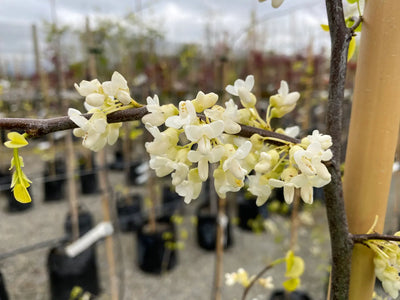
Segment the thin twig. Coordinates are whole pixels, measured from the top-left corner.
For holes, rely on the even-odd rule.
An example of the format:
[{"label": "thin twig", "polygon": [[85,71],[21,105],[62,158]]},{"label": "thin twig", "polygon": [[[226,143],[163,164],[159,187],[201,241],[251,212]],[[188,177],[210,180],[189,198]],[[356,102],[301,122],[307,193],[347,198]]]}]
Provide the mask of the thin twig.
[{"label": "thin twig", "polygon": [[355,243],[363,243],[369,240],[380,240],[391,241],[400,242],[400,236],[389,235],[376,233],[372,233],[374,234],[353,234],[352,233],[351,238],[354,242]]},{"label": "thin twig", "polygon": [[249,284],[244,290],[242,296],[242,300],[246,300],[245,299],[248,293],[251,288],[257,281],[259,279],[269,270],[275,265],[273,264],[269,264],[271,265],[268,265],[263,269],[251,280]]}]

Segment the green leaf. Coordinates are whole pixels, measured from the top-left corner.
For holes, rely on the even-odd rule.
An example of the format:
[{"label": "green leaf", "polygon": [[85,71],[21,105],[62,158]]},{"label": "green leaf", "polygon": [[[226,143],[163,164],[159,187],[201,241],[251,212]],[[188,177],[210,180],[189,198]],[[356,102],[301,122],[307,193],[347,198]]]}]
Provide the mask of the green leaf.
[{"label": "green leaf", "polygon": [[323,30],[329,32],[329,25],[323,24],[320,25]]},{"label": "green leaf", "polygon": [[29,144],[28,143],[24,136],[20,134],[17,132],[9,132],[7,136],[10,141],[5,142],[4,145],[9,148],[20,148],[25,146]]},{"label": "green leaf", "polygon": [[356,46],[356,41],[355,36],[353,36],[349,44],[348,54],[347,61],[349,61],[353,56],[355,52]]},{"label": "green leaf", "polygon": [[19,183],[17,183],[14,188],[13,191],[15,199],[19,202],[23,203],[27,203],[31,202],[31,198],[28,191],[26,187]]},{"label": "green leaf", "polygon": [[284,282],[283,281],[283,286],[287,291],[291,292],[295,290],[296,290],[300,283],[300,279],[298,278],[293,278],[289,279]]}]

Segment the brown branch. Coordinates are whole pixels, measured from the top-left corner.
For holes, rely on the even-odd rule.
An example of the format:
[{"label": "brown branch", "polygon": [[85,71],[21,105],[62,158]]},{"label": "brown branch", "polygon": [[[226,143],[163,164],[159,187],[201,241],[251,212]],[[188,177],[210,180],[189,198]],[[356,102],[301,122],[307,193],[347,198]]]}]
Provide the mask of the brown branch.
[{"label": "brown branch", "polygon": [[369,240],[380,240],[391,241],[400,242],[400,236],[388,235],[376,233],[372,233],[374,234],[354,234],[350,236],[354,243],[359,243],[363,244],[365,242]]},{"label": "brown branch", "polygon": [[327,122],[327,128],[328,134],[332,136],[333,145],[332,147],[333,157],[328,169],[332,177],[331,181],[328,185],[324,187],[328,223],[331,241],[332,265],[330,293],[330,299],[348,299],[350,276],[351,260],[353,245],[353,241],[350,237],[344,203],[340,169],[342,122],[342,104],[344,97],[344,93],[347,65],[348,46],[354,31],[346,26],[343,11],[342,0],[326,0],[326,4],[331,40],[331,56],[329,88]]},{"label": "brown branch", "polygon": [[[0,118],[0,128],[11,130],[21,130],[27,133],[31,137],[40,137],[53,132],[77,128],[76,124],[70,120],[68,116],[45,119],[11,118]],[[268,143],[277,145],[281,145],[289,143],[300,143],[300,140],[278,133],[244,125],[241,125],[241,131],[237,134],[240,136],[249,138],[251,135],[256,133],[264,137],[271,138]],[[115,112],[107,115],[107,119],[108,123],[126,122],[127,121],[139,120],[148,113],[146,107],[141,107],[139,108],[133,108]],[[84,114],[85,118],[90,118],[91,114]],[[205,118],[200,113],[199,118]]]},{"label": "brown branch", "polygon": [[273,264],[269,264],[271,265],[268,265],[263,269],[251,280],[249,284],[244,290],[242,296],[242,300],[245,300],[248,293],[251,288],[257,281],[259,279],[269,270],[275,265]]},{"label": "brown branch", "polygon": [[353,25],[349,28],[352,33],[353,35],[354,33],[354,32],[357,28],[363,21],[363,17],[361,16],[360,16],[353,21],[355,21]]}]

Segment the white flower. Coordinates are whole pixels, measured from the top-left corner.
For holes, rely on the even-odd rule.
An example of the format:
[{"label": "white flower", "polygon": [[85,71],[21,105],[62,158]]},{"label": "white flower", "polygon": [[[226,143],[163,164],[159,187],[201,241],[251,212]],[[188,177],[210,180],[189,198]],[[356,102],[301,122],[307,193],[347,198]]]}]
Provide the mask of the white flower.
[{"label": "white flower", "polygon": [[296,138],[300,131],[300,130],[299,126],[293,126],[291,127],[287,127],[284,132],[285,132],[285,135],[295,138]]},{"label": "white flower", "polygon": [[175,170],[175,162],[166,157],[159,156],[155,155],[151,155],[151,159],[150,160],[149,165],[151,169],[155,170],[157,176],[159,177],[163,177],[169,174]]},{"label": "white flower", "polygon": [[162,125],[165,121],[163,113],[159,104],[159,99],[157,95],[154,95],[154,98],[148,97],[146,98],[147,104],[146,109],[148,110],[149,114],[143,116],[142,121],[144,124],[148,123],[154,126],[158,126]]},{"label": "white flower", "polygon": [[261,152],[260,154],[260,158],[256,165],[255,164],[254,170],[259,173],[265,173],[271,170],[272,166],[272,159],[271,155],[266,152]]},{"label": "white flower", "polygon": [[226,133],[233,134],[240,132],[241,128],[239,124],[237,123],[239,119],[239,114],[237,106],[231,98],[229,101],[225,102],[225,110],[220,106],[215,106],[211,109],[208,109],[204,112],[207,117],[212,120],[222,120],[224,123],[224,130]]},{"label": "white flower", "polygon": [[239,96],[242,104],[245,107],[250,108],[255,106],[256,100],[255,96],[251,93],[251,91],[254,85],[254,76],[252,75],[248,75],[244,82],[242,79],[238,79],[235,81],[233,86],[229,84],[226,88],[226,91],[232,95]]},{"label": "white flower", "polygon": [[318,130],[314,130],[312,133],[312,135],[308,135],[307,137],[302,140],[302,144],[303,143],[308,146],[309,144],[314,143],[318,143],[320,144],[322,149],[325,150],[326,150],[332,146],[332,139],[330,135],[326,135],[320,134]]},{"label": "white flower", "polygon": [[214,93],[212,93],[204,94],[203,92],[199,91],[196,97],[192,102],[195,108],[196,112],[201,113],[199,112],[203,112],[206,109],[212,107],[218,100],[218,95]]},{"label": "white flower", "polygon": [[331,181],[329,180],[325,180],[317,176],[308,176],[304,174],[299,174],[291,179],[290,183],[294,184],[296,188],[300,188],[300,191],[301,197],[305,203],[312,204],[313,202],[313,187],[321,187],[329,183]]},{"label": "white flower", "polygon": [[189,151],[188,156],[189,161],[193,162],[197,162],[198,164],[199,175],[202,181],[206,181],[208,177],[208,172],[209,170],[208,163],[214,163],[219,161],[223,155],[225,150],[223,146],[222,145],[218,145],[215,147],[211,148],[211,144],[210,147],[209,151],[205,152],[197,150],[196,151],[192,150]]},{"label": "white flower", "polygon": [[235,152],[235,150],[231,144],[225,145],[225,146],[227,150],[226,153],[228,154],[228,158],[224,161],[223,165],[223,169],[225,172],[229,171],[238,179],[243,180],[245,175],[247,174],[247,170],[241,167],[241,161],[245,159],[249,154],[252,147],[252,143],[249,141],[245,141]]},{"label": "white flower", "polygon": [[78,137],[82,137],[83,139],[82,145],[87,148],[97,152],[104,147],[107,143],[111,145],[115,143],[118,137],[119,133],[119,128],[123,125],[120,123],[108,124],[106,118],[105,114],[99,111],[94,113],[89,120],[82,116],[78,110],[70,108],[68,111],[69,118],[80,128],[74,129],[73,134]]},{"label": "white flower", "polygon": [[215,189],[219,197],[224,198],[226,198],[226,193],[229,192],[235,192],[239,191],[244,184],[244,181],[236,178],[231,172],[226,172],[220,167],[219,167],[215,169],[213,174],[214,178],[214,183]]},{"label": "white flower", "polygon": [[236,283],[237,275],[234,271],[233,273],[226,273],[225,276],[225,283],[226,285],[231,286],[235,284]]},{"label": "white flower", "polygon": [[271,96],[270,100],[270,104],[273,108],[271,112],[273,118],[274,117],[279,118],[286,114],[290,112],[295,108],[296,104],[300,97],[300,94],[297,92],[293,92],[289,93],[289,88],[287,82],[282,80],[281,83],[280,87],[278,90],[278,94]]},{"label": "white flower", "polygon": [[155,139],[151,142],[146,142],[145,147],[148,153],[150,154],[162,156],[176,152],[176,146],[178,142],[179,138],[179,132],[173,128],[169,128],[161,133],[157,126],[152,126],[150,123],[145,124],[146,129],[147,129]]},{"label": "white flower", "polygon": [[273,289],[274,287],[273,281],[273,277],[271,276],[269,276],[265,278],[260,278],[258,281],[258,283],[262,286],[267,289]]},{"label": "white flower", "polygon": [[126,79],[119,73],[115,71],[111,77],[111,81],[107,81],[102,83],[102,86],[104,93],[119,100],[121,103],[126,105],[130,103],[131,101],[129,90]]},{"label": "white flower", "polygon": [[184,181],[186,179],[189,172],[189,168],[188,165],[185,164],[180,162],[178,162],[174,165],[175,171],[171,176],[172,178],[172,183],[174,186],[178,185]]},{"label": "white flower", "polygon": [[184,197],[184,202],[188,204],[189,203],[190,203],[192,199],[197,199],[200,194],[202,186],[202,182],[199,176],[198,171],[197,169],[193,169],[191,170],[190,170],[188,175],[188,179],[181,182],[180,184],[176,185],[175,189],[178,194],[183,197]]},{"label": "white flower", "polygon": [[93,93],[98,93],[100,92],[101,84],[97,79],[93,79],[95,80],[89,81],[83,80],[79,85],[75,83],[74,86],[80,95],[85,97]]},{"label": "white flower", "polygon": [[292,203],[294,198],[294,193],[295,185],[292,181],[291,183],[292,178],[293,178],[298,175],[297,169],[290,167],[284,170],[281,175],[282,180],[278,180],[273,178],[269,179],[269,184],[274,187],[278,188],[283,187],[284,193],[284,197],[285,201],[288,205]]},{"label": "white flower", "polygon": [[321,161],[327,161],[332,158],[332,154],[331,150],[323,150],[321,144],[318,142],[313,142],[308,146],[306,150],[299,150],[293,153],[293,157],[301,172],[308,176],[312,176],[316,175],[321,177],[322,179],[330,181],[331,176],[325,165]]},{"label": "white flower", "polygon": [[105,95],[98,93],[92,93],[87,96],[86,95],[86,100],[84,101],[88,102],[86,103],[92,107],[99,107],[103,105],[104,103],[105,97],[106,99]]},{"label": "white flower", "polygon": [[189,172],[189,168],[186,164],[179,162],[174,161],[166,157],[152,155],[150,160],[149,165],[151,169],[155,170],[157,177],[163,177],[171,173],[172,181],[172,185],[178,185],[182,183],[186,179]]},{"label": "white flower", "polygon": [[252,175],[248,176],[249,184],[248,191],[254,195],[255,196],[257,196],[256,205],[259,206],[263,205],[268,199],[271,193],[271,188],[266,177],[261,175],[260,173],[256,173],[256,175]]},{"label": "white flower", "polygon": [[178,129],[185,125],[195,124],[199,122],[198,121],[195,109],[191,101],[189,100],[185,100],[187,101],[181,101],[179,104],[179,115],[177,116],[171,116],[166,119],[165,124],[166,126]]}]

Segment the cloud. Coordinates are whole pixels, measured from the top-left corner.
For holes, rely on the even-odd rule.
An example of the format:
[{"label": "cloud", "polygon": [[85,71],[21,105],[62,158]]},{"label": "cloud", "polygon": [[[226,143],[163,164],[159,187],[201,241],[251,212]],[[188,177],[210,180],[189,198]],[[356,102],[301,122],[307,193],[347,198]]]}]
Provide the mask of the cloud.
[{"label": "cloud", "polygon": [[[110,1],[106,0],[39,0],[2,0],[2,11],[8,12],[0,16],[0,59],[26,55],[28,61],[31,60],[33,50],[31,32],[31,24],[37,24],[39,32],[42,50],[44,46],[44,36],[42,24],[44,20],[51,22],[51,1],[55,1],[58,24],[66,24],[76,28],[84,28],[85,17],[101,15],[115,18],[119,18],[136,9],[140,2],[142,8],[141,15],[145,22],[159,24],[169,43],[205,43],[206,26],[212,35],[211,42],[216,42],[226,32],[230,38],[229,42],[237,48],[246,47],[246,31],[250,23],[250,12],[255,9],[257,18],[257,25],[256,29],[266,37],[265,47],[275,50],[300,48],[307,44],[310,38],[317,39],[316,45],[325,45],[327,40],[318,25],[326,22],[325,12],[320,0],[303,0],[302,2],[286,0],[278,10],[272,9],[269,0],[263,3],[253,0],[242,1],[238,0],[127,0]],[[296,22],[292,21],[295,14]]]}]

